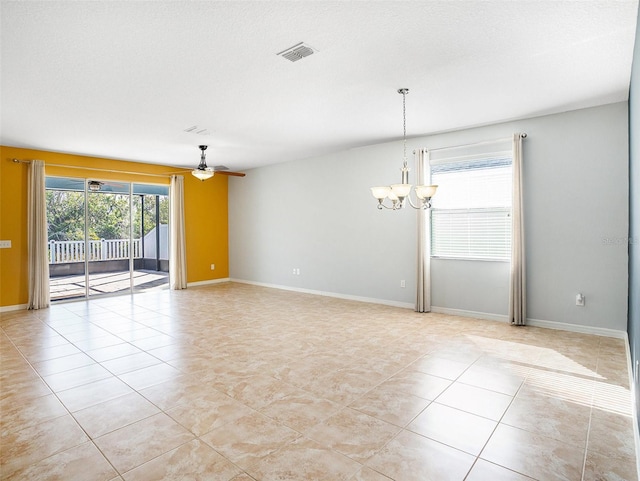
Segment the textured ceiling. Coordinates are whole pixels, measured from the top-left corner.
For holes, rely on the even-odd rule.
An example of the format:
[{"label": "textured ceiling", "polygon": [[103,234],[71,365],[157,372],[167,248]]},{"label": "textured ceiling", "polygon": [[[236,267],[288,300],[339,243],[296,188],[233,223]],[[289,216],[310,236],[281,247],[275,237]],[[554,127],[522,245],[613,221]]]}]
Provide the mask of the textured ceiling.
[{"label": "textured ceiling", "polygon": [[[407,86],[407,127],[410,137],[626,100],[628,95],[638,0],[570,1],[521,0],[427,1],[54,1],[1,1],[1,144],[6,145],[181,166],[197,166],[200,144],[208,144],[208,165],[223,164],[236,171],[396,139],[402,136],[402,98],[395,90]],[[302,41],[319,51],[293,64],[275,54]],[[207,130],[203,135],[183,132],[192,126]]]}]

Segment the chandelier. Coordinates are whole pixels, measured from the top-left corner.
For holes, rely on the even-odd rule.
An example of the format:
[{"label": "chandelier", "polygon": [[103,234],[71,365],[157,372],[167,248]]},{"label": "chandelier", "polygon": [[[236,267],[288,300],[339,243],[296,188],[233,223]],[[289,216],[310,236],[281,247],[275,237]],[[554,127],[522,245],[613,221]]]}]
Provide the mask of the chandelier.
[{"label": "chandelier", "polygon": [[[371,187],[372,194],[378,201],[377,208],[381,210],[384,208],[388,209],[397,210],[402,209],[405,205],[407,199],[411,207],[415,209],[427,209],[431,207],[431,199],[435,194],[438,185],[421,185],[415,186],[415,193],[418,200],[417,205],[412,201],[410,194],[412,186],[409,182],[409,170],[407,165],[406,142],[406,96],[410,90],[406,88],[401,88],[397,92],[403,96],[403,147],[404,151],[403,160],[403,166],[401,170],[401,183],[384,186]],[[387,197],[393,205],[389,206],[384,203]]]}]

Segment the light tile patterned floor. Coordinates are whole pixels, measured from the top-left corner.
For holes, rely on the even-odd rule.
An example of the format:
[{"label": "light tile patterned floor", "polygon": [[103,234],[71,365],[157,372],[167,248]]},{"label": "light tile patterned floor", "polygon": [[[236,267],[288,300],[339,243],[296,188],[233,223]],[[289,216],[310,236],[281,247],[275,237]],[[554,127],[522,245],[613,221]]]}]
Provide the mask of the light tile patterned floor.
[{"label": "light tile patterned floor", "polygon": [[568,480],[637,480],[629,382],[624,341],[614,339],[435,314],[230,283],[178,291],[164,291],[56,305],[46,310],[3,313],[1,322],[0,479],[137,481],[178,479],[234,481],[269,480],[433,481]]}]

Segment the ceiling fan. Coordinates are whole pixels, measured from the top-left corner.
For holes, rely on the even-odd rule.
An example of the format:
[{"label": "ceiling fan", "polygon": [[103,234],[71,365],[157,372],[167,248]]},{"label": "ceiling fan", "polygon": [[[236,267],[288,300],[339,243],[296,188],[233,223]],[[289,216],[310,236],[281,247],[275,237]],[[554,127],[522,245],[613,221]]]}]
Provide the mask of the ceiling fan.
[{"label": "ceiling fan", "polygon": [[212,177],[216,173],[226,175],[244,177],[245,175],[244,173],[236,172],[228,171],[230,170],[220,169],[216,170],[215,168],[208,167],[206,163],[206,158],[205,151],[208,146],[206,145],[199,145],[199,149],[201,150],[201,156],[199,165],[191,171],[192,175],[202,181],[206,180]]},{"label": "ceiling fan", "polygon": [[88,183],[88,188],[89,190],[94,192],[96,191],[100,191],[102,187],[104,184],[103,182],[93,180],[89,180]]}]

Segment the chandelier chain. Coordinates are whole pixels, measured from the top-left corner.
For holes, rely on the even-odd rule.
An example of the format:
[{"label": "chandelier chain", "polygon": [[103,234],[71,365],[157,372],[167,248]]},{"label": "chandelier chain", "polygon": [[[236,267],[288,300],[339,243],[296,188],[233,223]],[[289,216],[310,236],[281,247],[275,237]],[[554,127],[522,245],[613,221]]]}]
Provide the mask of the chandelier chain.
[{"label": "chandelier chain", "polygon": [[404,91],[402,92],[403,96],[403,162],[405,168],[407,166],[406,143],[406,92]]}]

